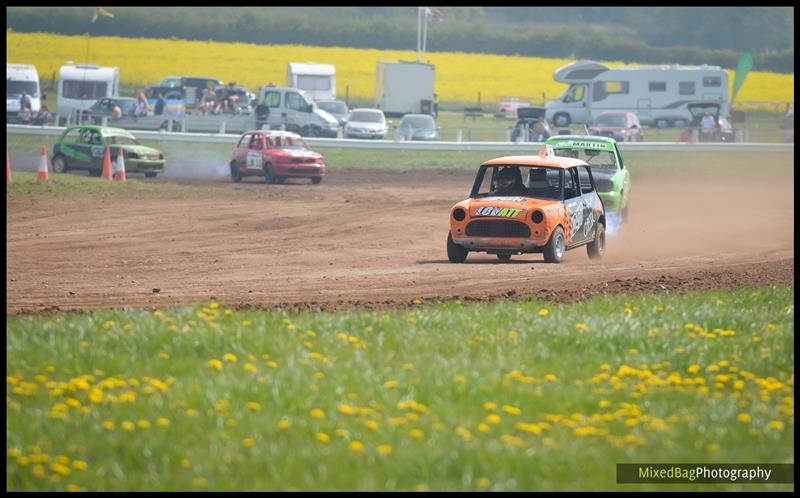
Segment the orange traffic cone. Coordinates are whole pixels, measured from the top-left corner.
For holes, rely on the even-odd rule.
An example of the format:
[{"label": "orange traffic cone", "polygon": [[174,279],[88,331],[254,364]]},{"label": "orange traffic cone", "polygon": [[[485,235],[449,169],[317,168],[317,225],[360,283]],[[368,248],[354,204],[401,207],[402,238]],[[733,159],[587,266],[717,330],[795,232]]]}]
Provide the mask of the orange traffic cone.
[{"label": "orange traffic cone", "polygon": [[7,182],[9,185],[12,181],[12,178],[10,164],[10,156],[7,150]]},{"label": "orange traffic cone", "polygon": [[48,162],[46,148],[43,143],[41,150],[41,154],[40,165],[37,174],[37,181],[48,181]]},{"label": "orange traffic cone", "polygon": [[123,150],[121,146],[118,150],[118,153],[114,177],[114,180],[122,181],[126,181],[125,165],[124,164]]},{"label": "orange traffic cone", "polygon": [[101,177],[108,180],[112,180],[112,174],[110,158],[110,151],[108,147],[106,147],[105,151],[103,164]]}]

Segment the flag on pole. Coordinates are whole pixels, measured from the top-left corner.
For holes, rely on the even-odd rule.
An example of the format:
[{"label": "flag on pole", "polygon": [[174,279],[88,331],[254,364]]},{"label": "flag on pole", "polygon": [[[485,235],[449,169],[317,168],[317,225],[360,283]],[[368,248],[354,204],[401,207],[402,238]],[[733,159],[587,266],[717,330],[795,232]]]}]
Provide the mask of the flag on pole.
[{"label": "flag on pole", "polygon": [[753,64],[753,57],[751,52],[745,52],[741,56],[736,69],[733,87],[731,102],[734,101],[739,90],[743,84],[746,77],[752,68]]},{"label": "flag on pole", "polygon": [[114,18],[114,15],[106,10],[102,7],[95,7],[93,13],[92,21],[90,22],[95,23],[97,20],[99,15],[105,16],[107,17]]},{"label": "flag on pole", "polygon": [[435,7],[425,7],[426,21],[429,22],[439,23],[443,21],[443,15],[440,9]]}]

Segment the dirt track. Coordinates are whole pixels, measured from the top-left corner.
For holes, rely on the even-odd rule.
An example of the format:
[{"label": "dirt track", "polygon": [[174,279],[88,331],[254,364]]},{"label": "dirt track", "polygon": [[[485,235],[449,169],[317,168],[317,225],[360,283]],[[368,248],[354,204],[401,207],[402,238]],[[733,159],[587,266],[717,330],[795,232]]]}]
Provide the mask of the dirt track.
[{"label": "dirt track", "polygon": [[118,307],[153,309],[217,299],[235,307],[340,308],[354,306],[406,305],[415,299],[457,297],[480,300],[512,296],[533,296],[554,300],[572,300],[606,292],[651,291],[670,292],[794,282],[794,192],[792,182],[746,182],[744,178],[700,177],[693,173],[646,173],[635,175],[630,222],[607,240],[607,257],[600,263],[588,260],[585,248],[568,251],[561,265],[544,264],[541,255],[514,256],[510,263],[502,264],[493,255],[471,253],[465,265],[449,264],[445,250],[449,208],[465,196],[472,181],[473,171],[397,172],[352,169],[332,171],[322,184],[314,187],[306,181],[267,186],[256,177],[234,185],[226,179],[158,179],[154,189],[103,196],[7,196],[7,313],[16,314]]}]

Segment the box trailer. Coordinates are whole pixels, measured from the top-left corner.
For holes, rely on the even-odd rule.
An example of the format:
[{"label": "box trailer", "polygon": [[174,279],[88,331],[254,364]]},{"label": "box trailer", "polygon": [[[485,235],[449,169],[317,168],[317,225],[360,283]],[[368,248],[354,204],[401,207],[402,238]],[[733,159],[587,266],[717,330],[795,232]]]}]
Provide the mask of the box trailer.
[{"label": "box trailer", "polygon": [[334,66],[330,64],[322,64],[310,62],[308,63],[287,63],[286,86],[303,90],[315,100],[320,99],[326,99],[330,100],[336,98],[336,71]]},{"label": "box trailer", "polygon": [[435,65],[426,63],[397,61],[399,62],[386,62],[378,61],[376,71],[376,86],[375,105],[389,115],[399,115],[411,113],[432,114],[435,78]]},{"label": "box trailer", "polygon": [[89,108],[100,98],[119,96],[119,67],[105,67],[89,64],[82,64],[74,65],[69,63],[60,67],[59,79],[57,89],[57,112],[62,118],[70,116],[74,113],[81,113]]},{"label": "box trailer", "polygon": [[592,117],[606,111],[629,111],[635,113],[642,124],[660,127],[674,126],[683,127],[692,119],[686,104],[698,100],[720,102],[722,115],[727,116],[730,111],[728,96],[728,75],[720,66],[682,66],[678,65],[609,67],[595,61],[579,61],[561,67],[554,72],[554,80],[571,85],[558,98],[547,103],[546,119],[560,128],[571,123],[591,123]]},{"label": "box trailer", "polygon": [[30,109],[32,116],[39,112],[41,104],[41,100],[44,96],[40,94],[40,86],[38,73],[36,69],[33,65],[23,64],[10,64],[7,64],[7,123],[14,123],[20,120],[19,116],[22,91],[25,91],[30,98]]}]

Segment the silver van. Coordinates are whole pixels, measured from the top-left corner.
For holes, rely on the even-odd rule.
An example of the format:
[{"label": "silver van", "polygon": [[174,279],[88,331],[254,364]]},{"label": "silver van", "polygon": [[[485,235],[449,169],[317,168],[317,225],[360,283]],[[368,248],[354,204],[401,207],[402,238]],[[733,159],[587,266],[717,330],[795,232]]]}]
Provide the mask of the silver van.
[{"label": "silver van", "polygon": [[339,121],[332,115],[319,107],[305,91],[296,88],[265,86],[260,89],[256,107],[264,101],[269,109],[269,116],[267,122],[269,129],[283,129],[297,133],[305,137],[318,137],[337,138],[339,131]]}]

